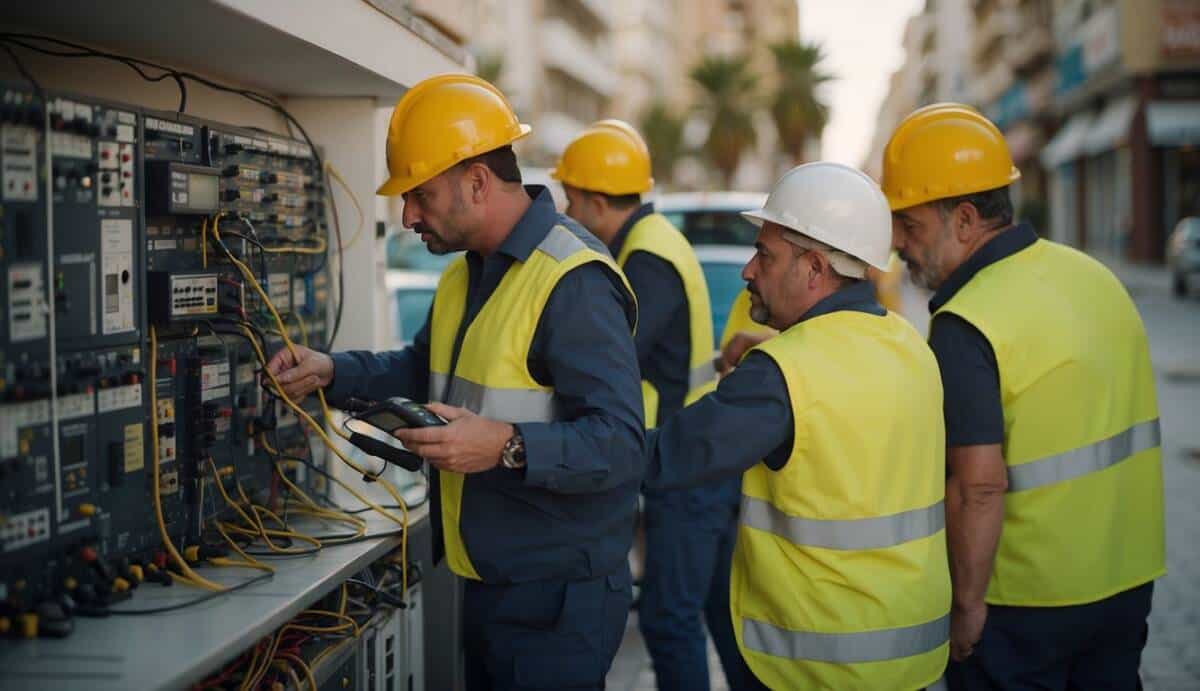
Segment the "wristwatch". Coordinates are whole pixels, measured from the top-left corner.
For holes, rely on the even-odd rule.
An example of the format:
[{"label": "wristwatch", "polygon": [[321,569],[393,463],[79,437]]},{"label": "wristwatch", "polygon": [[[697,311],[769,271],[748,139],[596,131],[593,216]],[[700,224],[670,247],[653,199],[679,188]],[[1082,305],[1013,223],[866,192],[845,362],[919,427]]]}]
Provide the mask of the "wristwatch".
[{"label": "wristwatch", "polygon": [[512,469],[521,469],[526,467],[526,452],[523,438],[519,430],[515,429],[513,436],[506,442],[501,454],[501,463],[505,468]]}]

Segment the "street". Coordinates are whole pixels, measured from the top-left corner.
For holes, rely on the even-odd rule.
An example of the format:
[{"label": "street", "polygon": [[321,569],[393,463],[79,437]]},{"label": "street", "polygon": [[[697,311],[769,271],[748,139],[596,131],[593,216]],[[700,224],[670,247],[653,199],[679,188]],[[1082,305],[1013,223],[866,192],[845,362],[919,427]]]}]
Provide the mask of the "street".
[{"label": "street", "polygon": [[1133,294],[1148,330],[1156,374],[1163,436],[1163,457],[1167,523],[1168,574],[1156,583],[1148,643],[1142,659],[1142,677],[1147,691],[1192,691],[1200,687],[1200,540],[1196,534],[1200,523],[1200,423],[1200,300],[1194,296],[1186,302],[1170,298],[1166,271],[1124,268],[1117,271]]},{"label": "street", "polygon": [[[1200,402],[1200,298],[1194,296],[1186,302],[1171,298],[1167,271],[1109,262],[1133,296],[1147,328],[1157,380],[1162,432],[1168,551],[1168,575],[1156,583],[1149,638],[1142,660],[1142,677],[1147,691],[1193,691],[1200,687],[1200,535]],[[636,626],[636,614],[631,614],[624,641],[608,677],[609,687],[621,691],[654,691],[654,677],[648,656]],[[923,334],[927,328],[928,319],[923,292],[904,282],[903,312]],[[726,689],[716,656],[710,645],[709,664],[714,691]]]}]

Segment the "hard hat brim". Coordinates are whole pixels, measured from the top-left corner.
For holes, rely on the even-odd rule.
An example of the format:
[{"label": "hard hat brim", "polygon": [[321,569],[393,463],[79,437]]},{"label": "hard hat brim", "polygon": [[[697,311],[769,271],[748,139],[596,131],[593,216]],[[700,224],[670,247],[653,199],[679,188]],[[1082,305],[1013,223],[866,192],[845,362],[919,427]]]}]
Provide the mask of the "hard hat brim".
[{"label": "hard hat brim", "polygon": [[419,176],[390,176],[376,191],[376,196],[394,196],[401,195],[445,172],[463,160],[509,145],[531,133],[532,127],[522,122],[519,126],[519,133],[506,141],[479,152],[453,160],[445,165]]},{"label": "hard hat brim", "polygon": [[[811,233],[795,227],[795,221],[783,218],[778,216],[767,209],[760,209],[740,212],[742,216],[755,226],[761,228],[765,222],[774,223],[789,231],[809,238],[825,245],[831,245],[836,239],[820,237],[821,233]],[[854,258],[878,269],[886,270],[888,265],[886,260],[882,262],[872,261],[854,254]]]}]

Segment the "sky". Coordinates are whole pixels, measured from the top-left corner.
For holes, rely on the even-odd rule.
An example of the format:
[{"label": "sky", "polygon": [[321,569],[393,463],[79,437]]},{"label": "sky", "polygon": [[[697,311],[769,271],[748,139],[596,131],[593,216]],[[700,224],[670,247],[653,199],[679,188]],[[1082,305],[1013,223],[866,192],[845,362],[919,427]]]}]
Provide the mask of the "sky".
[{"label": "sky", "polygon": [[822,64],[826,72],[834,74],[838,78],[828,87],[827,98],[832,110],[823,136],[822,158],[858,167],[862,163],[874,132],[876,117],[891,75],[903,62],[902,35],[905,22],[923,7],[925,0],[798,0],[800,9],[800,32],[803,40],[821,43],[827,57]]}]

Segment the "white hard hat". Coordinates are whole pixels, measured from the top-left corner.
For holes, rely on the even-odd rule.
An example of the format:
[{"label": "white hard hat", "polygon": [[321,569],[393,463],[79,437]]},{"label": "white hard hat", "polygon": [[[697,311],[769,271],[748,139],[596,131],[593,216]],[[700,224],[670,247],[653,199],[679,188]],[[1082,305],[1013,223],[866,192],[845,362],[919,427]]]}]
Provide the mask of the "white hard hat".
[{"label": "white hard hat", "polygon": [[[868,176],[859,170],[834,162],[815,162],[797,166],[783,175],[772,190],[762,209],[743,212],[743,216],[760,228],[764,221],[770,221],[877,268],[886,270],[890,255],[892,231],[892,221],[889,205],[879,186]],[[840,273],[846,273],[834,263]]]}]

